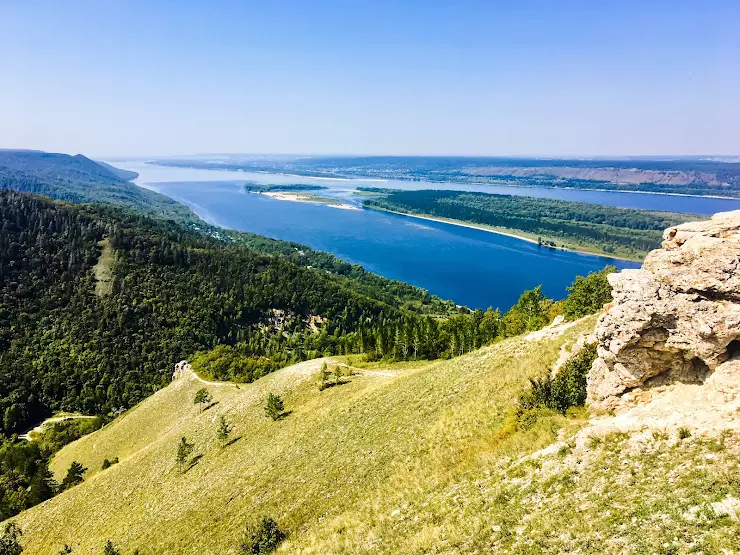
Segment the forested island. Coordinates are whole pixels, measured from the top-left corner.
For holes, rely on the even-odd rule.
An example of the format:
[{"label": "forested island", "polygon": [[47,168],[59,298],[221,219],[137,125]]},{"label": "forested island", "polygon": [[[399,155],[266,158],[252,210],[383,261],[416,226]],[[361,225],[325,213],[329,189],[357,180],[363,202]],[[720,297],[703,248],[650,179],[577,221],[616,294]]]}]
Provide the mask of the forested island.
[{"label": "forested island", "polygon": [[262,193],[273,192],[299,192],[314,191],[328,189],[328,187],[316,185],[300,184],[266,184],[248,183],[244,185],[245,191],[250,192]]},{"label": "forested island", "polygon": [[491,230],[515,235],[537,242],[545,248],[564,248],[587,252],[640,260],[651,250],[660,246],[663,228],[699,218],[695,215],[656,211],[638,210],[541,198],[466,192],[425,190],[410,191],[376,188],[362,188],[361,191],[379,193],[379,196],[364,199],[363,207],[454,222],[460,222]]}]

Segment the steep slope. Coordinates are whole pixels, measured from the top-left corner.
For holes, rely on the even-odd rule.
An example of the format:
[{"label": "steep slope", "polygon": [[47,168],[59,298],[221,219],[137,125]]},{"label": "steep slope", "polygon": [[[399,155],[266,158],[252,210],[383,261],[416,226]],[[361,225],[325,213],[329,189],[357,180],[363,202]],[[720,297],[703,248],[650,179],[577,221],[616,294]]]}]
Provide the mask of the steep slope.
[{"label": "steep slope", "polygon": [[205,224],[191,210],[166,196],[140,187],[130,182],[137,174],[98,163],[80,154],[73,156],[35,151],[0,150],[0,188],[45,195],[58,200],[91,203],[108,203],[134,210],[152,217],[163,218],[200,226]]},{"label": "steep slope", "polygon": [[[400,311],[353,288],[351,283],[337,283],[322,272],[301,267],[280,257],[268,257],[197,233],[170,222],[156,221],[109,208],[62,204],[20,193],[0,190],[0,429],[8,436],[27,430],[58,409],[99,415],[130,407],[167,383],[171,363],[223,343],[238,348],[246,380],[307,357],[355,351],[359,327],[367,336],[382,323],[386,327],[402,318]],[[320,315],[321,329],[310,323]]]},{"label": "steep slope", "polygon": [[[520,446],[496,441],[516,393],[526,385],[527,377],[543,372],[557,357],[563,337],[530,343],[517,338],[450,361],[398,365],[388,368],[358,370],[351,383],[319,391],[314,380],[320,361],[311,361],[278,371],[252,384],[208,386],[218,404],[200,414],[192,402],[195,391],[204,385],[192,376],[179,379],[103,429],[66,447],[56,456],[53,467],[59,476],[74,459],[90,468],[87,481],[18,517],[29,553],[49,553],[67,543],[86,554],[110,538],[130,552],[137,547],[143,553],[233,553],[245,523],[263,515],[270,515],[292,534],[281,552],[288,553],[330,540],[332,548],[317,548],[316,553],[369,551],[373,545],[385,552],[411,552],[420,539],[378,530],[376,539],[351,537],[344,547],[340,536],[323,537],[325,532],[381,524],[397,507],[400,493],[417,502],[419,492],[450,482],[459,471],[490,464],[491,457],[508,449],[516,453]],[[175,448],[183,435],[196,444],[197,464],[184,474],[175,468]],[[263,411],[264,398],[270,390],[283,395],[289,415],[276,423],[266,418]],[[216,421],[222,413],[234,424],[236,442],[224,449],[215,440]],[[554,436],[538,427],[518,439],[526,449],[546,444]],[[105,471],[99,471],[103,459],[118,456],[122,461]],[[373,522],[354,521],[361,509],[376,513]],[[566,331],[568,339],[594,323],[592,319]]]},{"label": "steep slope", "polygon": [[[664,430],[648,430],[633,434],[614,432],[598,437],[576,432],[586,421],[544,413],[533,423],[512,428],[510,416],[518,393],[527,388],[527,378],[544,374],[563,348],[594,326],[591,317],[574,326],[529,340],[513,338],[450,361],[358,369],[351,383],[319,392],[315,379],[320,361],[302,363],[238,388],[231,384],[208,386],[217,404],[200,414],[192,399],[203,383],[191,374],[179,379],[103,429],[64,448],[53,461],[57,476],[75,459],[89,467],[87,481],[18,516],[27,553],[55,553],[66,541],[80,553],[97,553],[109,538],[125,552],[214,554],[235,553],[245,524],[266,515],[274,518],[289,535],[276,553],[566,553],[675,553],[731,551],[740,533],[732,500],[740,495],[737,479],[738,437],[727,434],[713,438],[695,436],[677,441]],[[176,445],[183,435],[195,444],[196,464],[182,474],[175,466]],[[266,418],[262,409],[268,391],[282,394],[289,414],[277,423]],[[225,414],[234,427],[234,442],[223,449],[214,437],[219,416]],[[101,460],[118,456],[121,462],[101,472]],[[559,431],[561,441],[537,452],[553,441]]]}]

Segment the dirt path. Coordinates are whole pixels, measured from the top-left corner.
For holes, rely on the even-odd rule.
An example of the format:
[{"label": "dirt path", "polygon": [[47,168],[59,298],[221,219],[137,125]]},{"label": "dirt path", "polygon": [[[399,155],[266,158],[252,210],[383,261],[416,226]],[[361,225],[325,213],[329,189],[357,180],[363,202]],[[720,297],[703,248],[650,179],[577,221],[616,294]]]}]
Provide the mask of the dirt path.
[{"label": "dirt path", "polygon": [[96,416],[73,414],[63,415],[48,418],[38,425],[24,434],[19,436],[20,439],[31,440],[31,434],[39,434],[43,432],[44,428],[52,424],[69,420],[82,419],[94,419]]}]

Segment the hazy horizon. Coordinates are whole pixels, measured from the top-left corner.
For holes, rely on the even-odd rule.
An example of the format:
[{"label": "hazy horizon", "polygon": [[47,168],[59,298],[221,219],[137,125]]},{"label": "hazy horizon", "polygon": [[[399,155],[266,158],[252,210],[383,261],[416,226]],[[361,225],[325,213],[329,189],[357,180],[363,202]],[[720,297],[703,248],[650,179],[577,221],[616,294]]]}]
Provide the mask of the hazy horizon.
[{"label": "hazy horizon", "polygon": [[189,156],[205,153],[328,156],[478,156],[543,158],[706,157],[740,156],[740,109],[735,98],[740,86],[739,4],[728,0],[686,6],[664,0],[598,5],[582,0],[517,4],[466,0],[455,4],[411,1],[356,6],[338,2],[222,2],[216,7],[192,1],[103,3],[81,0],[62,4],[44,0],[31,3],[4,3],[0,8],[5,31],[0,36],[0,147],[84,154],[95,158]]}]

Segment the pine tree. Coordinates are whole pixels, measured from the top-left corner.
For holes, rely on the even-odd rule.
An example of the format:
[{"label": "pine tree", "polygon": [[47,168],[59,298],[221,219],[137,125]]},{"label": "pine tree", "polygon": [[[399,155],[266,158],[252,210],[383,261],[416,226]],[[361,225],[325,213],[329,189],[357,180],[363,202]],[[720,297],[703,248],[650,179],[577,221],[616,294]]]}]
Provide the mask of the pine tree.
[{"label": "pine tree", "polygon": [[329,379],[330,375],[327,364],[326,362],[323,362],[320,369],[319,376],[319,384],[318,386],[320,391],[322,391],[328,387],[329,387]]},{"label": "pine tree", "polygon": [[230,425],[227,421],[224,415],[220,415],[219,423],[216,435],[217,439],[221,443],[222,447],[225,447],[229,436],[232,430]]},{"label": "pine tree", "polygon": [[279,419],[283,413],[284,408],[284,404],[282,399],[277,395],[271,392],[269,394],[266,402],[265,411],[268,417],[275,421]]},{"label": "pine tree", "polygon": [[68,469],[67,473],[61,484],[62,491],[68,489],[80,483],[84,480],[83,475],[87,470],[83,465],[76,461],[73,461]]},{"label": "pine tree", "polygon": [[196,392],[194,400],[194,404],[199,404],[199,412],[203,413],[202,412],[203,408],[203,404],[207,404],[211,402],[212,398],[210,394],[206,388],[201,388]]},{"label": "pine tree", "polygon": [[336,384],[340,384],[341,383],[342,375],[342,371],[341,367],[338,365],[334,367],[334,369],[333,376],[335,385]]},{"label": "pine tree", "polygon": [[177,449],[176,458],[177,465],[181,472],[185,471],[186,464],[190,455],[194,449],[194,445],[188,442],[186,438],[182,437]]}]

